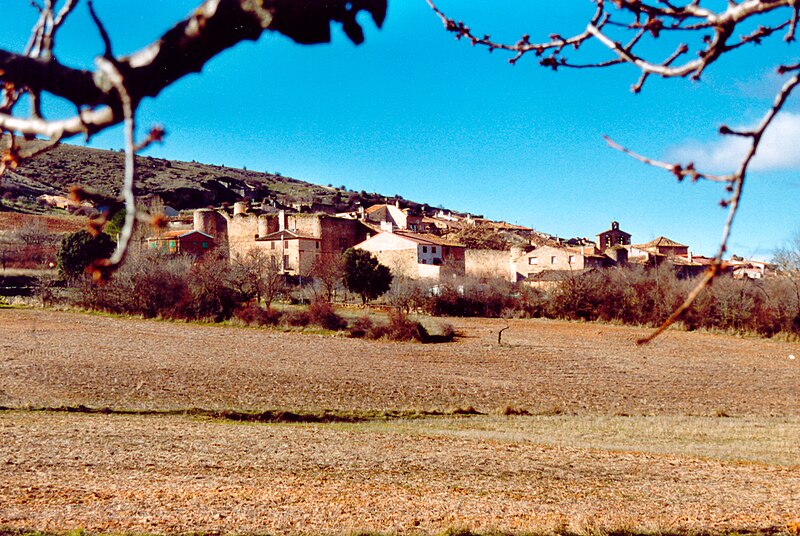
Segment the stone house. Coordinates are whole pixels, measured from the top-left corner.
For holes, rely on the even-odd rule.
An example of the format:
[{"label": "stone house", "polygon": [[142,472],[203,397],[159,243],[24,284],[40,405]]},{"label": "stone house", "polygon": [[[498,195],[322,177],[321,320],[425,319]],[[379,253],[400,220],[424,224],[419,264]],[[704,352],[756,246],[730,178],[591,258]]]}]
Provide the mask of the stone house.
[{"label": "stone house", "polygon": [[282,272],[292,275],[306,276],[312,274],[315,264],[320,257],[322,239],[283,229],[256,239],[258,246],[266,253],[275,257]]},{"label": "stone house", "polygon": [[422,222],[422,216],[412,214],[409,209],[401,209],[398,201],[395,205],[385,204],[380,204],[371,206],[364,211],[363,216],[365,221],[373,224],[380,225],[382,229],[389,230],[408,230],[414,232],[420,231],[420,226]]},{"label": "stone house", "polygon": [[465,275],[465,249],[463,245],[453,243],[434,235],[415,233],[408,231],[385,231],[377,234],[356,245],[356,248],[368,251],[375,255],[380,262],[390,268],[394,275],[412,278],[432,278],[436,279],[450,275]]},{"label": "stone house", "polygon": [[365,240],[376,232],[359,221],[325,214],[289,213],[284,210],[250,210],[246,203],[235,203],[232,215],[221,209],[201,209],[194,212],[194,229],[219,238],[218,242],[224,253],[231,258],[242,257],[252,250],[257,249],[278,257],[287,274],[294,275],[310,275],[312,266],[317,259],[333,258],[338,256],[345,250]]},{"label": "stone house", "polygon": [[689,253],[689,247],[685,245],[676,242],[663,236],[659,236],[659,237],[647,243],[633,246],[637,250],[640,252],[644,252],[671,257],[678,257],[676,256],[688,257]]},{"label": "stone house", "polygon": [[602,267],[610,264],[610,259],[592,247],[571,248],[567,247],[543,246],[526,252],[517,257],[514,262],[517,280],[523,280],[545,271],[576,272]]}]

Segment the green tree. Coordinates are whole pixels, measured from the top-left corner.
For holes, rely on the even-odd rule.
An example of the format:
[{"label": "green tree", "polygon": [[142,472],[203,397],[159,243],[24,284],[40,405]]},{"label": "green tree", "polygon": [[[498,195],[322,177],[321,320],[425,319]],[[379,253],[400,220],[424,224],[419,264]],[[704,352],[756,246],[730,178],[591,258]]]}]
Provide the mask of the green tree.
[{"label": "green tree", "polygon": [[63,277],[70,279],[75,279],[85,272],[86,268],[95,260],[108,258],[113,252],[116,245],[109,235],[103,233],[93,236],[85,230],[81,230],[66,236],[62,241],[57,256],[59,269]]},{"label": "green tree", "polygon": [[380,296],[389,290],[393,277],[388,267],[380,264],[376,257],[367,251],[351,248],[344,252],[344,272],[343,281],[347,289],[360,295],[363,304]]}]

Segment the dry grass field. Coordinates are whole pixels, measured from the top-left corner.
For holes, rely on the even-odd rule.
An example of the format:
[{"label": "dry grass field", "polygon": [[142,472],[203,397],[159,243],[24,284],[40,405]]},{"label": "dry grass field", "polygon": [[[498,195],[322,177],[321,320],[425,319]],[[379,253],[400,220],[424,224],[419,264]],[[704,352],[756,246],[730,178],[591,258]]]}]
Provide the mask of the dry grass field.
[{"label": "dry grass field", "polygon": [[[533,320],[511,320],[499,346],[496,335],[506,320],[450,319],[464,335],[454,343],[434,345],[356,340],[332,336],[16,309],[0,309],[0,405],[8,409],[0,413],[0,527],[61,532],[81,528],[93,532],[347,534],[361,531],[427,535],[455,528],[485,533],[701,533],[750,532],[796,534],[800,523],[800,357],[800,347],[794,343],[672,331],[646,348],[634,344],[643,331],[626,327]],[[335,422],[241,422],[224,417],[251,412],[291,412],[299,416],[329,415]]]}]

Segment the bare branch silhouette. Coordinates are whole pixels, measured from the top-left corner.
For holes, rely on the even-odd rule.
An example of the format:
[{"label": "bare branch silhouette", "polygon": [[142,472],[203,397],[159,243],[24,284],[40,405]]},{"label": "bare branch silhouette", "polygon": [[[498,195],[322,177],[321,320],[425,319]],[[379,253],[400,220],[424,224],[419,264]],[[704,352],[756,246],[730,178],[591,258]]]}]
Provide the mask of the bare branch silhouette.
[{"label": "bare branch silhouette", "polygon": [[[560,68],[605,68],[625,64],[634,66],[640,73],[639,81],[631,87],[637,94],[652,75],[668,78],[690,78],[697,81],[706,69],[724,55],[746,46],[756,45],[784,30],[786,42],[794,42],[800,11],[800,4],[795,0],[760,0],[728,1],[724,8],[716,10],[701,6],[701,0],[677,3],[663,0],[652,2],[637,0],[595,0],[596,7],[583,32],[571,37],[552,34],[547,41],[533,42],[527,33],[514,43],[494,42],[489,35],[479,36],[466,24],[449,17],[437,7],[434,0],[425,1],[454,36],[491,51],[501,50],[512,54],[508,61],[514,65],[528,53],[538,57],[540,65],[556,70]],[[757,126],[749,130],[735,130],[723,125],[719,130],[720,135],[742,137],[749,140],[749,148],[736,168],[727,174],[713,174],[697,169],[693,163],[669,163],[643,156],[606,137],[606,142],[612,147],[648,165],[668,171],[679,180],[706,180],[725,184],[727,196],[719,203],[729,210],[713,265],[687,299],[661,327],[639,342],[644,343],[652,340],[676,321],[720,272],[735,218],[740,206],[747,174],[761,144],[764,134],[800,82],[800,75],[795,74],[783,84],[774,101]],[[584,45],[592,41],[599,43],[610,52],[611,57],[605,61],[573,62],[566,57],[566,52],[580,53]],[[663,61],[650,59],[647,55],[660,53],[662,36],[671,33],[678,34],[690,40],[668,53]],[[800,64],[777,66],[777,74],[784,75],[800,70]],[[752,23],[761,17],[769,22],[751,31]]]}]

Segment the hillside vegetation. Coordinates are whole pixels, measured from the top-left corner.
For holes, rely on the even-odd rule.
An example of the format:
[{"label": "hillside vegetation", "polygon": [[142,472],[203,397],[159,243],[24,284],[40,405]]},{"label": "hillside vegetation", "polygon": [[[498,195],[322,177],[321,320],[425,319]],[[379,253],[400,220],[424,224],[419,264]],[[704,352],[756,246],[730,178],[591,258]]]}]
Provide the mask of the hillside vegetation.
[{"label": "hillside vegetation", "polygon": [[[344,186],[321,186],[283,176],[279,173],[261,172],[193,162],[174,161],[146,156],[137,157],[138,169],[137,193],[141,196],[158,195],[169,205],[177,209],[189,209],[234,202],[246,198],[258,201],[266,198],[284,203],[314,203],[331,206],[340,211],[352,210],[360,203],[367,205],[387,199],[379,194],[347,190]],[[7,199],[22,196],[32,199],[43,194],[57,195],[66,193],[74,186],[91,188],[107,195],[118,196],[124,167],[124,153],[69,145],[62,145],[25,163],[23,167],[6,174],[0,187],[0,194]],[[405,202],[404,206],[418,206],[417,202]],[[41,145],[39,141],[33,141],[32,146]]]}]

